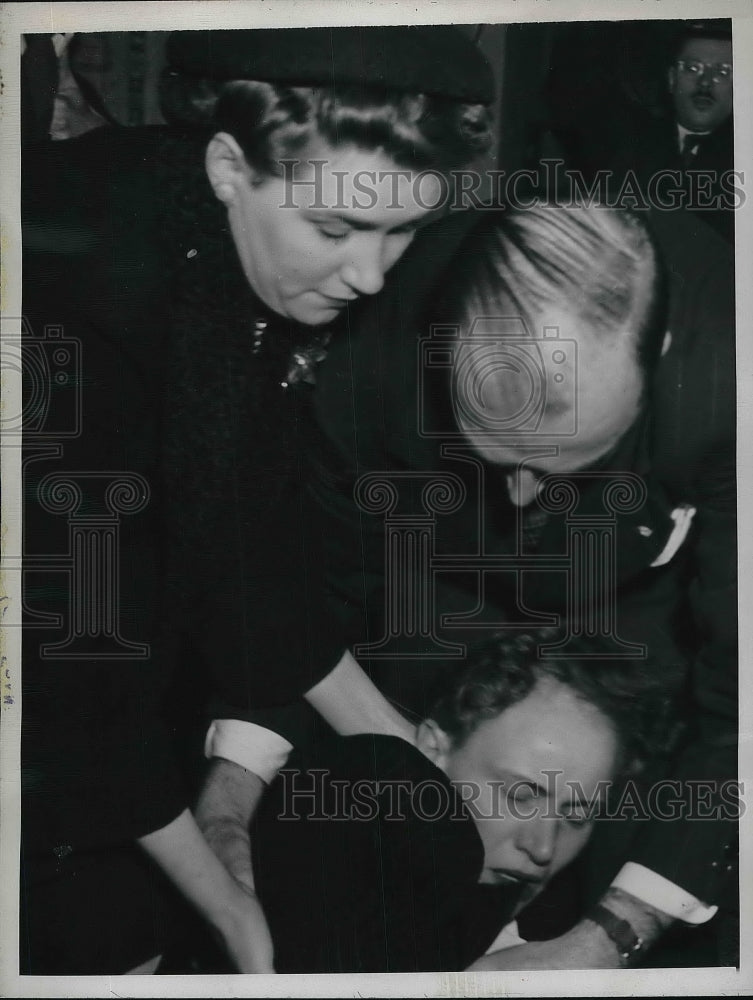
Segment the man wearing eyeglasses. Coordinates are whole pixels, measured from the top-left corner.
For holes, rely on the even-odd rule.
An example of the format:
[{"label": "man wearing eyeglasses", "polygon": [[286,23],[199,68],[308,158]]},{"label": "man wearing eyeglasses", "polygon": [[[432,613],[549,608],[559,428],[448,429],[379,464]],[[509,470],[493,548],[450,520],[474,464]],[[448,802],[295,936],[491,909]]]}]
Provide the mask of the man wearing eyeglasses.
[{"label": "man wearing eyeglasses", "polygon": [[678,147],[685,165],[690,166],[698,159],[708,159],[700,154],[711,151],[712,144],[718,147],[722,144],[728,165],[732,166],[732,118],[733,98],[732,47],[731,38],[713,33],[706,35],[698,28],[696,34],[686,34],[681,42],[675,62],[670,68],[668,78],[676,119]]},{"label": "man wearing eyeglasses", "polygon": [[630,174],[649,204],[663,211],[683,207],[691,209],[696,218],[711,226],[730,242],[734,241],[734,208],[743,202],[741,178],[734,173],[733,130],[733,70],[730,20],[716,20],[686,23],[669,56],[666,79],[669,99],[667,113],[659,117],[644,115],[628,119],[611,164],[614,191],[623,190]]},{"label": "man wearing eyeglasses", "polygon": [[683,186],[688,198],[688,206],[730,241],[734,241],[734,200],[727,197],[735,183],[731,174],[734,164],[733,141],[733,72],[731,35],[728,28],[718,28],[712,22],[693,25],[680,36],[675,60],[668,72],[668,86],[674,112],[676,132],[675,139],[683,174]]}]

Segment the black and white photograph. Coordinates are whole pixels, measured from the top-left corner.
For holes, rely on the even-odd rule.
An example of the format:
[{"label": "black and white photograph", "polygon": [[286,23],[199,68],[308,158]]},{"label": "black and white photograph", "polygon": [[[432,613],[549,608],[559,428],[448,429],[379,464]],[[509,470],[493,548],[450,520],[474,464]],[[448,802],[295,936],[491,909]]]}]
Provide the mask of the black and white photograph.
[{"label": "black and white photograph", "polygon": [[739,0],[635,2],[223,2],[2,4],[2,590],[0,996],[733,996],[753,993],[748,799],[751,719],[751,451],[750,257],[753,250],[753,8]]}]

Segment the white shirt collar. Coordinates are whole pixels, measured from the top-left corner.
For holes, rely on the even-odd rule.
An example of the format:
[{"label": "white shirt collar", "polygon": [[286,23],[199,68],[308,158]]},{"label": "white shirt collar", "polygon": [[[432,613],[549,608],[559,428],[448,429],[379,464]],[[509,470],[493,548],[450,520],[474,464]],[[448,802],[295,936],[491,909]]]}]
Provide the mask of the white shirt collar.
[{"label": "white shirt collar", "polygon": [[691,134],[695,135],[699,137],[711,134],[711,129],[703,132],[692,132],[676,122],[678,144],[678,148],[682,153],[685,136]]}]

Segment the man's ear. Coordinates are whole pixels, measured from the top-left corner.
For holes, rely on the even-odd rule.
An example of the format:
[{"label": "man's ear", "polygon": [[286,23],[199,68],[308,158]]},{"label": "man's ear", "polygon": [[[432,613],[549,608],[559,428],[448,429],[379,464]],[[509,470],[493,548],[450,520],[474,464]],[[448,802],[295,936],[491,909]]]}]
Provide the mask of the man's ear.
[{"label": "man's ear", "polygon": [[672,334],[670,330],[666,330],[662,344],[661,353],[662,358],[669,350],[672,342]]},{"label": "man's ear", "polygon": [[667,75],[667,82],[668,90],[670,94],[674,94],[676,86],[676,81],[677,77],[676,72],[676,68],[673,66],[669,68]]},{"label": "man's ear", "polygon": [[419,724],[416,734],[416,747],[440,769],[445,769],[447,761],[452,745],[452,740],[444,730],[432,719],[425,719]]},{"label": "man's ear", "polygon": [[253,176],[244,154],[236,139],[230,133],[220,132],[215,134],[208,144],[205,155],[205,167],[208,178],[217,198],[228,206],[235,200],[239,184],[253,182]]}]

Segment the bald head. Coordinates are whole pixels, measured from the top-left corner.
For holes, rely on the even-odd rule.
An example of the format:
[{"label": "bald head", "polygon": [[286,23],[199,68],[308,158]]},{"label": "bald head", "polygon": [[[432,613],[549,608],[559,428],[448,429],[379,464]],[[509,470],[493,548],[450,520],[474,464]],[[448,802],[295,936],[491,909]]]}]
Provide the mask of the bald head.
[{"label": "bald head", "polygon": [[567,473],[586,468],[611,451],[640,414],[649,372],[660,351],[662,329],[658,314],[659,263],[644,225],[628,213],[597,207],[542,206],[508,213],[482,222],[454,290],[460,304],[461,332],[456,345],[453,376],[453,399],[457,424],[487,461],[514,468],[523,463],[534,471]]}]

